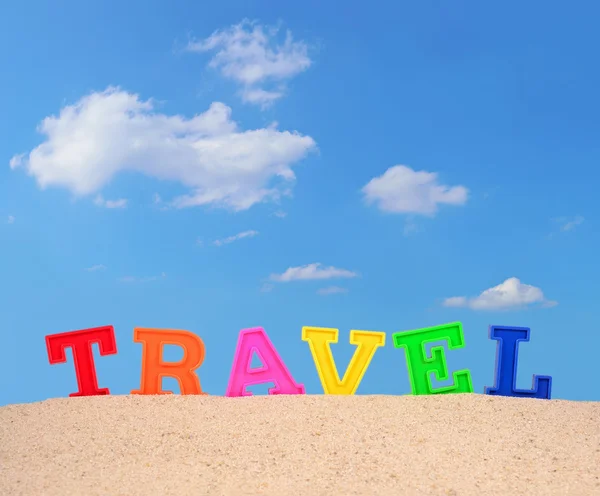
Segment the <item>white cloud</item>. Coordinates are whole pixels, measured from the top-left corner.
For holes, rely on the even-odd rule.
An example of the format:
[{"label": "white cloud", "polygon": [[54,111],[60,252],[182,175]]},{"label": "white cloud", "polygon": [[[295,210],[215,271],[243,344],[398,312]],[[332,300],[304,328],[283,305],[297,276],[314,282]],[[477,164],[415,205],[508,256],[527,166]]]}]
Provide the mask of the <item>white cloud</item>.
[{"label": "white cloud", "polygon": [[119,281],[125,283],[144,283],[151,282],[166,278],[166,273],[162,272],[160,276],[148,276],[144,277],[130,276],[125,276],[120,278]]},{"label": "white cloud", "polygon": [[583,216],[578,215],[572,218],[566,217],[560,217],[554,220],[560,224],[560,230],[565,232],[574,230],[577,226],[582,224],[585,220]]},{"label": "white cloud", "polygon": [[407,219],[403,231],[403,235],[407,237],[415,233],[419,232],[419,226],[415,223],[413,219]]},{"label": "white cloud", "polygon": [[306,43],[299,41],[294,41],[291,32],[287,30],[284,42],[279,44],[276,38],[280,28],[265,26],[245,20],[224,30],[218,30],[206,39],[199,41],[191,41],[186,49],[195,52],[216,52],[208,65],[219,70],[223,76],[242,85],[241,96],[244,102],[260,105],[265,108],[284,95],[286,90],[285,82],[309,68],[311,64]]},{"label": "white cloud", "polygon": [[329,286],[331,287],[322,288],[318,290],[317,289],[317,294],[325,296],[326,295],[339,294],[348,292],[348,289],[342,287],[336,286]]},{"label": "white cloud", "polygon": [[16,220],[14,216],[12,215],[8,215],[7,218],[7,223],[9,224],[13,224],[15,221]]},{"label": "white cloud", "polygon": [[449,307],[464,307],[468,306],[468,302],[469,303],[467,298],[463,296],[458,296],[460,297],[450,297],[445,299],[443,303],[444,306]]},{"label": "white cloud", "polygon": [[437,173],[422,171],[415,171],[409,167],[402,165],[397,165],[387,169],[383,175],[371,179],[362,189],[365,199],[368,204],[376,203],[380,210],[393,213],[408,213],[432,216],[436,213],[440,204],[463,205],[467,202],[468,190],[463,186],[447,186],[438,183]]},{"label": "white cloud", "polygon": [[326,268],[319,263],[313,263],[302,266],[294,267],[289,267],[283,274],[273,274],[269,277],[272,281],[281,282],[286,282],[302,280],[321,280],[339,278],[353,278],[359,275],[355,272],[344,269],[336,268],[332,266]]},{"label": "white cloud", "polygon": [[226,238],[214,241],[213,244],[216,246],[220,246],[231,243],[238,240],[250,237],[253,237],[259,234],[258,231],[252,230],[248,230]]},{"label": "white cloud", "polygon": [[93,265],[87,268],[85,268],[86,271],[91,272],[95,272],[103,270],[107,269],[105,268],[107,267],[102,264],[95,264],[97,265]]},{"label": "white cloud", "polygon": [[443,305],[447,307],[466,307],[475,310],[498,310],[522,307],[536,303],[538,303],[545,307],[551,307],[557,305],[557,302],[546,299],[541,289],[521,282],[517,277],[511,277],[500,284],[484,291],[478,296],[469,298],[464,296],[457,296],[445,299]]},{"label": "white cloud", "polygon": [[94,203],[98,206],[104,207],[110,209],[115,209],[126,208],[128,201],[127,199],[109,200],[104,199],[102,195],[97,195],[95,199],[94,198]]},{"label": "white cloud", "polygon": [[9,162],[9,167],[13,170],[21,166],[22,165],[25,155],[24,153],[13,156]]},{"label": "white cloud", "polygon": [[241,93],[242,98],[244,102],[259,105],[263,108],[267,108],[273,104],[277,99],[281,98],[285,94],[281,91],[268,91],[261,89],[255,89],[245,88]]},{"label": "white cloud", "polygon": [[288,215],[287,214],[286,212],[282,210],[279,210],[275,212],[274,211],[273,215],[279,218],[284,218]]},{"label": "white cloud", "polygon": [[113,87],[84,97],[75,104],[62,108],[59,115],[45,118],[37,129],[47,139],[26,156],[11,159],[11,167],[24,166],[42,188],[53,186],[64,187],[79,197],[98,193],[120,172],[133,171],[158,179],[178,182],[190,190],[189,194],[174,199],[170,204],[178,208],[209,204],[238,211],[247,209],[257,203],[277,199],[287,192],[295,177],[292,166],[317,146],[313,139],[295,132],[279,131],[273,127],[244,131],[240,131],[231,117],[231,109],[222,103],[213,103],[207,111],[190,119],[177,115],[154,113],[152,100],[141,101],[137,95]]}]

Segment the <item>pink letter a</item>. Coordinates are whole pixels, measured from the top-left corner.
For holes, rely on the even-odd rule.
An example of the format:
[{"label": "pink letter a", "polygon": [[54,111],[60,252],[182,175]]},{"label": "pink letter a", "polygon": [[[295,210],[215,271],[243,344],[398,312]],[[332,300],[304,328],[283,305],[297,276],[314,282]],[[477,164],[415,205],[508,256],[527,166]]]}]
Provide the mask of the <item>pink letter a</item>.
[{"label": "pink letter a", "polygon": [[[253,394],[245,389],[249,386],[270,382],[274,382],[274,387],[269,389],[269,394],[305,394],[304,385],[295,382],[286,366],[262,327],[241,330],[239,336],[226,395],[228,397],[251,396]],[[263,365],[257,368],[251,368],[251,361],[253,352],[257,353]]]}]

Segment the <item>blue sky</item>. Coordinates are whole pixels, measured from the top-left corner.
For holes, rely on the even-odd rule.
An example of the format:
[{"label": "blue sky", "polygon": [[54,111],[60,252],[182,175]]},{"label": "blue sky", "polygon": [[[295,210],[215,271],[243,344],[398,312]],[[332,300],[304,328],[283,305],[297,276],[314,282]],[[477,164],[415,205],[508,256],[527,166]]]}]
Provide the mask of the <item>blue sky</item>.
[{"label": "blue sky", "polygon": [[[392,347],[391,333],[457,321],[463,322],[466,347],[446,354],[450,370],[470,368],[476,393],[493,384],[495,343],[487,338],[489,324],[531,327],[531,341],[521,347],[518,386],[529,389],[532,374],[553,376],[553,398],[600,401],[592,350],[600,348],[600,338],[594,324],[600,266],[597,261],[598,112],[600,75],[596,63],[598,5],[589,1],[570,8],[562,2],[502,3],[457,1],[385,2],[248,2],[64,2],[50,9],[45,2],[24,0],[0,7],[0,89],[0,240],[2,247],[0,301],[4,358],[0,363],[0,405],[66,396],[77,389],[72,363],[49,366],[44,335],[114,324],[119,355],[95,358],[100,386],[122,395],[139,386],[141,346],[132,342],[134,326],[188,329],[203,337],[207,357],[199,372],[204,391],[224,395],[239,330],[263,325],[297,381],[305,384],[308,394],[322,391],[307,343],[301,341],[301,326],[339,327],[341,340],[332,351],[342,372],[354,349],[347,343],[350,329],[386,331],[387,346],[377,351],[357,394],[405,394],[410,391],[404,353]],[[178,351],[169,349],[166,358],[179,359]]]}]

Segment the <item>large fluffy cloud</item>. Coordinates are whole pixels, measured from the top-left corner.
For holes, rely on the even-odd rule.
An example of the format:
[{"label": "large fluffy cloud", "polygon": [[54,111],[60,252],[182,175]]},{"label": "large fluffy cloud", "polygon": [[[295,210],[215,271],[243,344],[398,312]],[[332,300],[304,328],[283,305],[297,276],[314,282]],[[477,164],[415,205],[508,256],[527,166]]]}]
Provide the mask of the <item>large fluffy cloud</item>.
[{"label": "large fluffy cloud", "polygon": [[522,307],[537,303],[547,307],[555,306],[557,302],[546,299],[542,290],[537,287],[522,283],[517,277],[511,277],[500,284],[494,287],[484,290],[479,296],[473,297],[457,296],[445,299],[443,305],[449,307],[467,307],[476,310],[496,310],[516,308]]},{"label": "large fluffy cloud", "polygon": [[386,170],[384,174],[370,180],[362,189],[365,200],[369,203],[374,203],[383,211],[393,213],[421,214],[431,216],[436,213],[440,204],[463,205],[467,202],[468,190],[463,186],[447,186],[439,183],[437,173],[422,171],[416,171],[404,165],[396,165]]},{"label": "large fluffy cloud", "polygon": [[292,167],[317,145],[312,138],[295,132],[280,131],[273,127],[242,131],[231,118],[231,109],[222,103],[213,103],[207,111],[191,118],[154,112],[152,100],[143,101],[135,94],[112,87],[102,92],[96,92],[82,98],[76,104],[63,107],[58,116],[46,117],[37,128],[46,140],[28,154],[16,155],[10,161],[11,168],[25,167],[42,188],[53,186],[63,187],[80,196],[98,193],[121,171],[134,171],[159,179],[178,182],[189,188],[190,193],[174,199],[172,205],[179,207],[211,204],[244,211],[256,203],[279,198],[295,178]]}]

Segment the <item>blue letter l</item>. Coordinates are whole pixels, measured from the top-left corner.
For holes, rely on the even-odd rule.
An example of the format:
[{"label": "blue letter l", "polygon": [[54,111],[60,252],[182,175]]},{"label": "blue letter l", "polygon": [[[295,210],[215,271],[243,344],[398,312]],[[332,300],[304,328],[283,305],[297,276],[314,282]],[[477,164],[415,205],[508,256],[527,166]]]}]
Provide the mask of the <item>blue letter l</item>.
[{"label": "blue letter l", "polygon": [[489,338],[498,341],[497,345],[494,387],[484,387],[484,394],[493,395],[536,398],[541,399],[550,399],[552,378],[548,376],[533,376],[532,390],[521,390],[516,388],[518,357],[518,348],[519,342],[527,342],[530,338],[530,328],[523,327],[489,326]]}]

